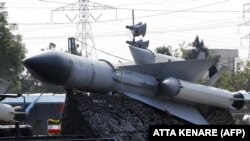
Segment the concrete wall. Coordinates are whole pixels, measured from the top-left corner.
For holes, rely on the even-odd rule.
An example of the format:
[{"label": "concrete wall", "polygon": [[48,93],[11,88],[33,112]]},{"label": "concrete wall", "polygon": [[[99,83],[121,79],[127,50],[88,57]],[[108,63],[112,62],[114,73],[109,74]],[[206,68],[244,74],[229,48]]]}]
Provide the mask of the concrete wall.
[{"label": "concrete wall", "polygon": [[228,66],[231,71],[234,71],[235,67],[235,58],[238,58],[238,54],[239,54],[237,49],[210,49],[212,57],[213,56],[218,56],[219,54],[220,58],[219,63],[219,68],[222,65]]}]

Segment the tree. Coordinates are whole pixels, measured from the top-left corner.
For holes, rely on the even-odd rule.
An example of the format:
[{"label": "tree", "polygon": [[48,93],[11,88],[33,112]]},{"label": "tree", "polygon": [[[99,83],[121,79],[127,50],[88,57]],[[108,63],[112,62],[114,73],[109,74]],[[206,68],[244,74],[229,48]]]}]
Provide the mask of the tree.
[{"label": "tree", "polygon": [[64,93],[65,91],[63,87],[50,84],[43,83],[39,81],[39,80],[35,78],[28,72],[27,73],[23,73],[21,76],[21,84],[22,88],[21,89],[21,93],[53,93],[55,94]]},{"label": "tree", "polygon": [[192,49],[184,49],[184,47],[185,43],[181,44],[180,45],[182,53],[182,58],[187,59],[197,59],[200,52],[204,52],[205,53],[205,57],[204,59],[208,57],[213,58],[216,60],[216,63],[212,66],[209,68],[209,77],[212,77],[217,71],[217,67],[215,67],[219,64],[217,64],[219,60],[219,56],[211,56],[208,48],[204,45],[204,41],[199,39],[199,36],[196,36],[195,40],[192,43],[188,44],[188,47],[192,47]]},{"label": "tree", "polygon": [[50,44],[49,42],[49,50],[55,50],[56,46],[57,45],[51,42]]},{"label": "tree", "polygon": [[195,40],[191,43],[186,46],[188,47],[192,47],[192,49],[184,49],[184,44],[182,44],[180,45],[182,53],[182,58],[187,59],[196,59],[201,51],[204,52],[205,52],[205,56],[207,57],[211,55],[210,54],[208,48],[204,45],[204,41],[199,39],[199,36],[196,36]]},{"label": "tree", "polygon": [[170,45],[166,47],[165,45],[162,46],[155,49],[156,52],[162,54],[172,56],[179,58],[180,56],[180,49],[178,48],[174,50],[172,48]]},{"label": "tree", "polygon": [[236,64],[236,70],[234,74],[232,71],[226,71],[218,81],[216,84],[216,86],[221,88],[226,89],[231,91],[235,91],[242,90],[250,91],[250,63],[249,61],[243,62],[245,61],[238,61]]},{"label": "tree", "polygon": [[15,24],[9,24],[7,20],[7,13],[5,10],[5,3],[0,3],[0,77],[10,82],[10,92],[17,93],[15,92],[20,92],[21,88],[21,84],[19,78],[21,73],[23,72],[24,68],[22,64],[22,61],[25,57],[25,51],[26,53],[25,47],[22,41],[21,35],[14,35],[14,34],[10,32],[13,31],[17,29],[17,25]]},{"label": "tree", "polygon": [[[205,52],[205,57],[211,57],[209,51],[209,49],[204,45],[204,41],[199,39],[199,36],[196,36],[195,40],[191,43],[188,43],[184,42],[181,44],[179,44],[180,48],[180,50],[178,49],[172,50],[172,48],[171,46],[167,46],[167,47],[163,45],[162,47],[157,47],[155,51],[158,53],[167,55],[171,56],[180,57],[180,53],[181,54],[181,58],[186,59],[196,59],[201,51],[204,52]],[[190,48],[191,46],[191,50]],[[186,49],[187,48],[189,49]]]},{"label": "tree", "polygon": [[172,47],[170,46],[167,47],[163,45],[162,47],[159,47],[154,50],[158,53],[167,55],[172,56]]}]

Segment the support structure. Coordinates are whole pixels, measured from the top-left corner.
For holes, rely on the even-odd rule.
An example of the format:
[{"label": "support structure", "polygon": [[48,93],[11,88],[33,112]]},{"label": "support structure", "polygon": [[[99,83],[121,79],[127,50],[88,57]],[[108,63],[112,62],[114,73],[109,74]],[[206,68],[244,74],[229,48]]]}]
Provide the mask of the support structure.
[{"label": "support structure", "polygon": [[[71,22],[77,21],[77,25],[75,35],[76,41],[79,41],[80,47],[80,54],[81,54],[89,58],[90,57],[95,57],[96,55],[96,53],[94,49],[95,48],[95,44],[92,32],[91,21],[91,17],[95,23],[101,16],[101,14],[96,18],[93,17],[90,11],[91,10],[100,10],[111,9],[115,9],[115,8],[105,5],[89,1],[90,0],[78,0],[78,2],[69,4],[65,6],[57,8],[53,10],[52,11],[52,16],[51,20],[53,21],[53,12],[58,11],[77,11],[77,13],[75,17],[71,18],[67,15],[66,16],[69,20]],[[83,54],[83,50],[85,51]]]},{"label": "support structure", "polygon": [[241,39],[248,39],[249,43],[247,44],[249,44],[248,55],[248,61],[250,58],[250,15],[249,17],[250,13],[249,15],[250,11],[250,3],[247,3],[243,5],[243,20],[246,21],[238,26],[248,26],[249,28],[249,33],[245,35],[242,36]]}]

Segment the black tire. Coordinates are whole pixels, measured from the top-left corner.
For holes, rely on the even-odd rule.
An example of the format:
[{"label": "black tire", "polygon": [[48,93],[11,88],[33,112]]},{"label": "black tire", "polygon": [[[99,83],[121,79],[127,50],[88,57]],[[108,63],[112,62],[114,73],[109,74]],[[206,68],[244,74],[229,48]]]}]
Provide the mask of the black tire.
[{"label": "black tire", "polygon": [[20,127],[20,135],[23,136],[33,136],[33,128],[29,125],[24,125]]},{"label": "black tire", "polygon": [[7,137],[11,136],[11,130],[9,128],[1,127],[0,125],[0,137]]},{"label": "black tire", "polygon": [[[6,137],[15,136],[16,134],[16,130],[14,125],[3,125],[5,126],[0,126],[0,137]],[[31,126],[29,125],[20,125],[19,132],[20,130],[20,136],[33,136],[33,130]]]}]

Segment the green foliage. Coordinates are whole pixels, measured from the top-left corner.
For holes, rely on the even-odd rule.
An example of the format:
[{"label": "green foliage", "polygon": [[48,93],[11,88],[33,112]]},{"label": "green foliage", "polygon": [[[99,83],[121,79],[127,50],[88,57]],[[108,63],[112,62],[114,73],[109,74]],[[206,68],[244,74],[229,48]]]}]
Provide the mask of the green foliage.
[{"label": "green foliage", "polygon": [[219,80],[216,84],[216,86],[221,88],[226,89],[230,91],[234,91],[243,90],[250,91],[250,63],[249,61],[243,62],[245,61],[240,61],[236,63],[236,70],[234,74],[232,71],[226,71]]},{"label": "green foliage", "polygon": [[162,54],[176,57],[180,57],[180,50],[178,49],[173,50],[171,46],[167,46],[167,47],[163,45],[164,46],[159,47],[155,49],[156,52]]},{"label": "green foliage", "polygon": [[162,47],[159,47],[154,50],[158,53],[167,55],[172,56],[172,47],[170,46],[167,47],[163,45]]},{"label": "green foliage", "polygon": [[236,89],[233,87],[233,83],[232,79],[233,73],[230,71],[228,70],[225,72],[224,73],[221,77],[217,82],[215,86],[219,88],[221,88],[226,89],[230,91],[234,91]]},{"label": "green foliage", "polygon": [[[185,41],[183,44],[180,44],[182,54],[182,58],[187,59],[196,59],[201,51],[204,52],[205,52],[205,56],[207,57],[211,55],[210,54],[208,48],[204,45],[204,41],[199,39],[199,36],[196,36],[195,40],[191,43],[190,43],[187,45],[185,45]],[[190,48],[190,47],[193,49],[184,49],[186,48]]]},{"label": "green foliage", "polygon": [[[163,45],[162,47],[159,47],[155,49],[156,52],[162,54],[178,57],[180,57],[184,59],[196,59],[201,51],[204,52],[206,57],[211,57],[209,50],[204,44],[204,41],[199,39],[199,38],[197,35],[195,39],[192,43],[188,43],[184,42],[180,44],[179,43],[180,48],[173,50],[171,46],[167,46],[167,47]],[[218,56],[217,58],[219,58]]]},{"label": "green foliage", "polygon": [[63,93],[65,92],[63,87],[53,85],[49,84],[42,83],[37,79],[32,76],[28,71],[27,73],[23,74],[22,73],[21,79],[21,83],[22,89],[21,93]]},{"label": "green foliage", "polygon": [[26,51],[20,35],[15,35],[11,33],[12,30],[16,30],[18,25],[14,24],[9,24],[7,21],[7,13],[5,10],[5,5],[4,3],[0,3],[0,77],[10,82],[10,92],[20,92],[21,88],[21,83],[19,77],[22,72],[23,72],[24,68],[22,64],[22,61],[25,57],[25,51]]}]

